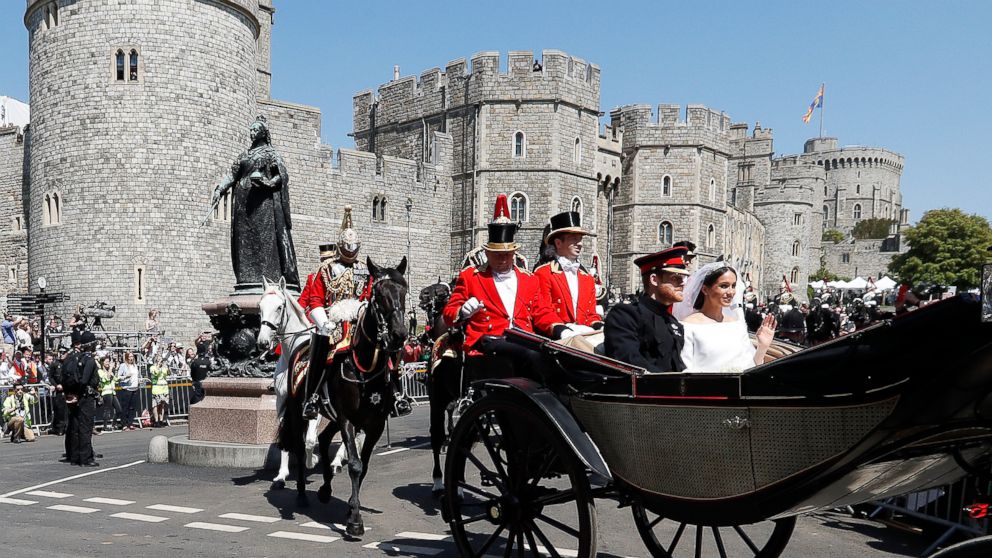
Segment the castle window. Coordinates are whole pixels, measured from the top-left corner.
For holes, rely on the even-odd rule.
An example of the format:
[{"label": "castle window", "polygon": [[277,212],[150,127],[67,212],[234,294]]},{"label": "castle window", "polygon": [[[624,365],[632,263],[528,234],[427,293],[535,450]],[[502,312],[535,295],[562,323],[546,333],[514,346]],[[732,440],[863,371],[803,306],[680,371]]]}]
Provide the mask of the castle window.
[{"label": "castle window", "polygon": [[754,165],[751,163],[740,163],[738,166],[738,183],[749,183],[752,179],[752,170]]},{"label": "castle window", "polygon": [[793,220],[793,224],[797,226],[801,226],[802,224],[802,214],[800,213],[794,213]]},{"label": "castle window", "polygon": [[825,184],[824,188],[823,193],[824,191],[824,197],[827,197],[828,195],[828,188]]},{"label": "castle window", "polygon": [[710,248],[715,247],[715,228],[713,224],[709,224],[707,228],[706,237],[706,246]]},{"label": "castle window", "polygon": [[526,195],[521,192],[515,192],[510,197],[509,201],[510,217],[513,222],[526,222],[528,219],[528,201]]},{"label": "castle window", "polygon": [[658,237],[659,243],[665,246],[671,245],[673,242],[673,224],[667,221],[664,221],[658,225]]},{"label": "castle window", "polygon": [[790,283],[794,284],[799,282],[799,271],[798,267],[794,267],[791,271],[790,276]]},{"label": "castle window", "polygon": [[125,55],[123,50],[118,50],[115,56],[116,76],[116,81],[124,81],[125,77]]},{"label": "castle window", "polygon": [[826,204],[823,207],[823,221],[824,227],[826,227],[828,219],[829,219],[829,208]]},{"label": "castle window", "polygon": [[146,277],[144,265],[139,265],[135,267],[135,301],[139,303],[145,302],[146,290]]},{"label": "castle window", "polygon": [[715,202],[716,198],[716,184],[715,179],[711,178],[709,182],[709,189],[708,194],[710,202]]},{"label": "castle window", "polygon": [[862,208],[861,204],[855,204],[853,208],[853,218],[856,219],[860,219],[862,216]]},{"label": "castle window", "polygon": [[231,221],[232,208],[231,193],[230,191],[222,195],[217,205],[214,209],[213,216],[213,220],[226,221]]},{"label": "castle window", "polygon": [[384,196],[376,196],[373,201],[372,222],[385,222],[386,197]]},{"label": "castle window", "polygon": [[662,197],[672,197],[672,178],[667,175],[662,178],[662,186],[661,193]]},{"label": "castle window", "polygon": [[374,222],[378,220],[378,213],[379,199],[377,195],[373,200],[371,220]]},{"label": "castle window", "polygon": [[581,139],[577,137],[574,141],[573,156],[573,161],[576,165],[581,164]]},{"label": "castle window", "polygon": [[576,196],[572,198],[570,209],[570,211],[574,212],[579,214],[581,219],[583,205],[582,207],[582,202],[580,198]]},{"label": "castle window", "polygon": [[850,253],[845,253],[841,254],[841,262],[844,263],[850,263]]},{"label": "castle window", "polygon": [[800,241],[797,240],[793,242],[792,248],[792,256],[794,257],[798,257],[800,256],[801,246]]},{"label": "castle window", "polygon": [[585,68],[585,81],[587,82],[591,82],[592,78],[592,71],[591,64],[587,64]]},{"label": "castle window", "polygon": [[129,81],[138,81],[138,54],[136,50],[132,49],[129,55]]},{"label": "castle window", "polygon": [[21,216],[13,216],[11,227],[13,232],[19,232],[23,230],[23,225]]},{"label": "castle window", "polygon": [[42,226],[46,226],[57,225],[61,223],[61,200],[58,192],[49,192],[44,195],[43,202]]},{"label": "castle window", "polygon": [[858,194],[862,193],[861,192],[861,185],[857,183],[855,193]]},{"label": "castle window", "polygon": [[8,271],[8,282],[15,285],[17,284],[17,275],[18,277],[17,269],[17,265],[13,266],[9,266]]},{"label": "castle window", "polygon": [[386,212],[387,200],[385,196],[380,199],[379,212],[380,222],[386,222]]},{"label": "castle window", "polygon": [[522,131],[518,131],[514,133],[513,154],[513,158],[522,158],[526,157],[526,140],[525,135]]},{"label": "castle window", "polygon": [[736,206],[737,204],[737,188],[733,188],[731,191],[731,205]]}]

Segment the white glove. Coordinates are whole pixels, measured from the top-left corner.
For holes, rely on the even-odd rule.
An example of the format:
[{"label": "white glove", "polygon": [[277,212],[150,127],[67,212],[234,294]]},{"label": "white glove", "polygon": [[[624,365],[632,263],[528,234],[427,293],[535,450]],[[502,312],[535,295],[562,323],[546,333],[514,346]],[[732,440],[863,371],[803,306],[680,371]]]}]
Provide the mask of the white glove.
[{"label": "white glove", "polygon": [[466,320],[480,310],[484,308],[484,304],[475,297],[471,297],[463,304],[459,311],[459,316],[461,320]]},{"label": "white glove", "polygon": [[336,325],[328,319],[325,308],[321,307],[318,307],[311,311],[310,316],[311,320],[317,328],[316,332],[321,335],[330,336],[336,328]]}]

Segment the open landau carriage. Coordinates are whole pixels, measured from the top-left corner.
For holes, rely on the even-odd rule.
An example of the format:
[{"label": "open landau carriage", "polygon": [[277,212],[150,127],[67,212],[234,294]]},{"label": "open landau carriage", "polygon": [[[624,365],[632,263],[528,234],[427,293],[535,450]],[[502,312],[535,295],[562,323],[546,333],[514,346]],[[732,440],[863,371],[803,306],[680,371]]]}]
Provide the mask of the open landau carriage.
[{"label": "open landau carriage", "polygon": [[596,552],[595,498],[611,498],[631,507],[639,533],[653,556],[779,556],[785,548],[799,514],[856,504],[945,484],[987,465],[992,445],[992,324],[983,320],[979,297],[961,294],[830,342],[783,356],[742,373],[650,373],[613,360],[563,346],[536,335],[509,329],[506,338],[543,351],[548,362],[548,388],[522,378],[475,383],[476,400],[458,421],[447,450],[443,510],[462,556],[594,556]]}]

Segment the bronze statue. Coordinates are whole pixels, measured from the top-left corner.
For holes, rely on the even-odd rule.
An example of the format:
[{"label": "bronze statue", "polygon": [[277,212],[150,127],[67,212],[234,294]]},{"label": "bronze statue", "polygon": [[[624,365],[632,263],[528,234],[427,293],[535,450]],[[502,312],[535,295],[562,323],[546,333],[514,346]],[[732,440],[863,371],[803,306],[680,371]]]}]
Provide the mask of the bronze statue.
[{"label": "bronze statue", "polygon": [[288,187],[289,177],[282,158],[271,145],[270,136],[265,117],[260,115],[250,127],[251,148],[239,156],[232,166],[230,174],[214,189],[211,200],[211,213],[223,195],[232,190],[231,257],[236,280],[235,291],[260,288],[264,278],[277,281],[282,276],[289,287],[299,290],[299,280],[294,246],[292,239]]}]

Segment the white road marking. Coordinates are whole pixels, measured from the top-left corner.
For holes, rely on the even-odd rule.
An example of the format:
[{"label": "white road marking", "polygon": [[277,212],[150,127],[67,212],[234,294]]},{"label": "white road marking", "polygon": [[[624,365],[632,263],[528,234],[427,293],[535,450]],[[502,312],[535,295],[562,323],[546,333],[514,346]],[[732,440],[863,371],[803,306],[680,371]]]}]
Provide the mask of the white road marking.
[{"label": "white road marking", "polygon": [[278,531],[276,532],[270,533],[266,536],[286,539],[301,540],[305,541],[329,543],[339,540],[339,537],[301,533],[282,531]]},{"label": "white road marking", "polygon": [[168,520],[168,517],[157,516],[134,513],[121,512],[121,513],[112,514],[111,517],[126,519],[145,522],[156,523]]},{"label": "white road marking", "polygon": [[398,448],[383,452],[376,454],[378,456],[384,456],[402,452],[407,451],[411,448],[405,447],[400,447],[402,448]]},{"label": "white road marking", "polygon": [[383,550],[388,553],[408,554],[412,554],[434,556],[446,551],[443,549],[395,544],[387,542],[374,542],[362,546],[363,548]]},{"label": "white road marking", "polygon": [[300,525],[301,527],[312,528],[318,529],[331,530],[330,526],[317,522],[312,521],[310,522],[304,523]]},{"label": "white road marking", "polygon": [[130,467],[145,462],[144,460],[140,460],[131,463],[119,466],[103,468],[96,470],[64,478],[17,490],[0,495],[0,497],[8,497],[36,490],[50,486],[93,475]]},{"label": "white road marking", "polygon": [[4,504],[24,506],[36,504],[39,502],[33,501],[20,499],[10,498],[0,498],[0,504]]},{"label": "white road marking", "polygon": [[236,533],[242,532],[250,529],[247,527],[220,524],[201,522],[193,522],[185,525],[188,528],[200,529],[225,532]]},{"label": "white road marking", "polygon": [[203,511],[202,509],[196,508],[177,506],[162,504],[156,504],[154,505],[146,506],[146,509],[161,511],[166,511],[180,513],[191,514]]},{"label": "white road marking", "polygon": [[38,496],[51,498],[60,499],[68,498],[74,496],[71,494],[63,493],[46,491],[40,490],[28,492],[26,494],[34,496]]},{"label": "white road marking", "polygon": [[272,523],[280,521],[282,518],[236,513],[227,513],[219,516],[221,518],[263,523]]},{"label": "white road marking", "polygon": [[123,500],[110,498],[96,497],[84,499],[84,501],[94,503],[111,505],[122,506],[126,505],[135,504],[135,501]]},{"label": "white road marking", "polygon": [[70,512],[77,513],[82,513],[87,514],[97,512],[101,510],[94,508],[76,506],[66,505],[54,505],[47,508],[47,509]]},{"label": "white road marking", "polygon": [[[574,558],[578,556],[578,551],[574,550],[564,549],[558,549],[556,546],[556,552],[561,556]],[[542,554],[549,556],[551,555],[546,548],[538,544],[538,551]]]},{"label": "white road marking", "polygon": [[449,540],[451,537],[447,535],[413,532],[402,532],[395,535],[396,538],[405,539],[412,539],[430,541],[438,541]]}]

